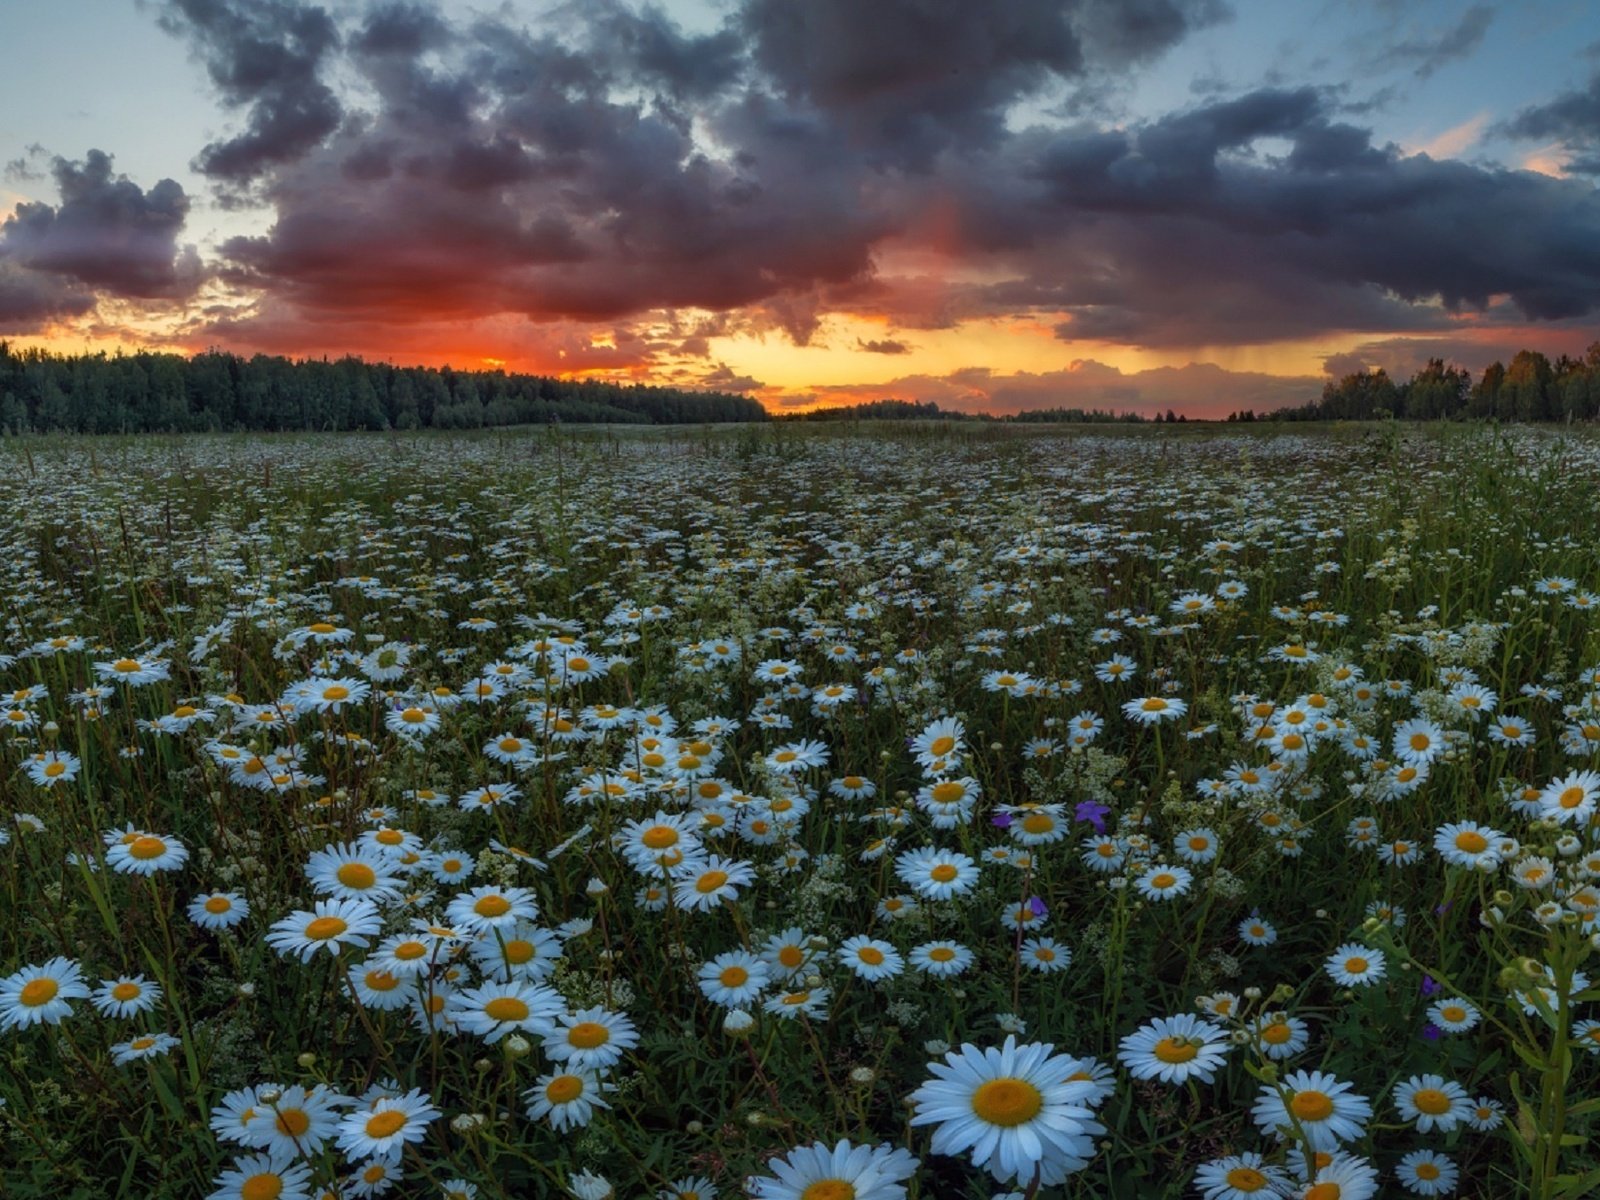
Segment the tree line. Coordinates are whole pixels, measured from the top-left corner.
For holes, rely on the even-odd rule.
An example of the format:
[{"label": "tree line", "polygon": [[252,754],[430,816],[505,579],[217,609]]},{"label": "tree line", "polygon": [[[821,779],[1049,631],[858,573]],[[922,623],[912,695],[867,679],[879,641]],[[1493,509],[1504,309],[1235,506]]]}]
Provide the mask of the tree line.
[{"label": "tree line", "polygon": [[[1382,369],[1348,374],[1325,385],[1320,399],[1300,407],[1279,409],[1268,420],[1365,420],[1387,416],[1418,420],[1457,419],[1494,419],[1511,422],[1557,422],[1600,418],[1600,340],[1591,344],[1582,359],[1563,355],[1552,362],[1544,353],[1521,349],[1507,365],[1494,361],[1474,383],[1468,371],[1434,357],[1408,380],[1396,382]],[[1252,413],[1231,415],[1229,420],[1257,420]]]},{"label": "tree line", "polygon": [[402,367],[355,358],[299,360],[258,354],[250,358],[214,350],[193,356],[152,352],[64,355],[0,342],[0,428],[7,434],[34,432],[114,433],[232,431],[464,429],[552,422],[660,424],[763,421],[768,416],[758,401],[744,395],[509,373],[502,370],[463,371],[450,368]]}]

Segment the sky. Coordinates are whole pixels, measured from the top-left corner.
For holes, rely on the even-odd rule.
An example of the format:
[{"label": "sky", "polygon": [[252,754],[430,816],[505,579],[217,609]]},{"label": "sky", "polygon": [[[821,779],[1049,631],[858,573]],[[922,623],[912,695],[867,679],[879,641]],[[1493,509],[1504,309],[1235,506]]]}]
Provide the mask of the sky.
[{"label": "sky", "polygon": [[14,53],[0,79],[0,338],[59,350],[204,349],[514,370],[747,392],[777,411],[892,397],[993,413],[1059,405],[1214,415],[1312,400],[1328,377],[1380,366],[1404,377],[1435,355],[1477,372],[1523,347],[1576,356],[1600,336],[1600,9],[1589,0],[985,0],[604,0],[407,3],[364,0],[14,0],[5,19]]}]

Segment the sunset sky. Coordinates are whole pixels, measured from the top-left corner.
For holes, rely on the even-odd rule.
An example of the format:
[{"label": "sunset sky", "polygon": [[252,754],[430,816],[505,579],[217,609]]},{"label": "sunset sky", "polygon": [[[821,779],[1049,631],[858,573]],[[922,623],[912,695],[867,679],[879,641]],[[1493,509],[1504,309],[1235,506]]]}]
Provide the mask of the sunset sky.
[{"label": "sunset sky", "polygon": [[1522,347],[1576,354],[1600,335],[1600,9],[1592,0],[1344,0],[687,0],[397,4],[347,0],[26,0],[6,6],[7,70],[0,77],[0,337],[57,349],[202,348],[590,375],[750,392],[776,410],[893,396],[988,412],[1065,405],[1215,414],[1313,399],[1327,375],[1378,365],[1405,375],[1436,354],[1473,371]]}]

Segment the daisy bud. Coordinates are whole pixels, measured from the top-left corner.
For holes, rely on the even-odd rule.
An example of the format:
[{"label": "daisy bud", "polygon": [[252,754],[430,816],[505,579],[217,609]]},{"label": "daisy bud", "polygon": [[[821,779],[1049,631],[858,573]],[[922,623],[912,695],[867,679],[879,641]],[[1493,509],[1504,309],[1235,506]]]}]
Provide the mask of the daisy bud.
[{"label": "daisy bud", "polygon": [[1494,894],[1493,898],[1496,905],[1504,906],[1512,903],[1513,898],[1510,892],[1503,890],[1497,890]]},{"label": "daisy bud", "polygon": [[296,1061],[301,1068],[309,1069],[315,1064],[317,1055],[313,1052],[308,1051],[298,1055]]},{"label": "daisy bud", "polygon": [[50,736],[54,736],[60,732],[60,726],[56,721],[51,720],[44,723],[41,729],[43,733]]},{"label": "daisy bud", "polygon": [[849,1075],[850,1081],[858,1085],[870,1085],[876,1078],[876,1073],[872,1068],[863,1066],[852,1069]]},{"label": "daisy bud", "polygon": [[484,1115],[475,1113],[462,1113],[451,1120],[450,1124],[453,1131],[459,1134],[469,1133],[485,1124],[487,1119]]},{"label": "daisy bud", "polygon": [[239,984],[236,988],[236,993],[240,996],[246,998],[254,997],[256,989],[253,982],[247,981]]},{"label": "daisy bud", "polygon": [[504,1043],[505,1052],[512,1058],[522,1058],[531,1052],[532,1047],[528,1040],[520,1035],[514,1034],[507,1038]]},{"label": "daisy bud", "polygon": [[940,1057],[947,1053],[952,1048],[948,1042],[938,1039],[932,1039],[924,1042],[924,1050],[931,1057],[935,1058]]},{"label": "daisy bud", "polygon": [[764,1115],[758,1111],[751,1111],[746,1118],[747,1122],[750,1126],[758,1128],[764,1123],[765,1119]]},{"label": "daisy bud", "polygon": [[598,897],[606,894],[609,890],[608,885],[602,880],[597,877],[591,877],[586,886],[586,893],[592,897]]},{"label": "daisy bud", "polygon": [[823,981],[821,975],[814,973],[806,975],[806,983],[808,988],[818,988],[822,986]]},{"label": "daisy bud", "polygon": [[269,1105],[276,1103],[281,1097],[282,1093],[281,1090],[275,1087],[263,1087],[258,1092],[258,1097],[262,1103]]},{"label": "daisy bud", "polygon": [[1284,1002],[1290,999],[1294,993],[1294,988],[1290,985],[1286,983],[1280,983],[1274,990],[1271,997],[1271,1002],[1276,1004]]},{"label": "daisy bud", "polygon": [[1479,922],[1484,928],[1491,928],[1504,922],[1505,916],[1504,911],[1497,907],[1492,907],[1480,913]]},{"label": "daisy bud", "polygon": [[731,1009],[724,1019],[723,1030],[728,1036],[739,1037],[746,1035],[755,1024],[754,1018],[748,1011],[741,1009]]},{"label": "daisy bud", "polygon": [[493,1065],[490,1060],[480,1058],[474,1062],[474,1069],[480,1073],[485,1073],[492,1069]]},{"label": "daisy bud", "polygon": [[1541,979],[1545,978],[1546,972],[1542,964],[1536,959],[1524,956],[1518,959],[1516,965],[1519,971],[1524,975],[1530,978]]},{"label": "daisy bud", "polygon": [[1325,919],[1328,914],[1326,909],[1318,908],[1320,909],[1315,910],[1315,916],[1319,919]]},{"label": "daisy bud", "polygon": [[1260,999],[1262,992],[1260,988],[1256,986],[1249,986],[1244,989],[1244,993],[1245,998],[1253,1001]]}]

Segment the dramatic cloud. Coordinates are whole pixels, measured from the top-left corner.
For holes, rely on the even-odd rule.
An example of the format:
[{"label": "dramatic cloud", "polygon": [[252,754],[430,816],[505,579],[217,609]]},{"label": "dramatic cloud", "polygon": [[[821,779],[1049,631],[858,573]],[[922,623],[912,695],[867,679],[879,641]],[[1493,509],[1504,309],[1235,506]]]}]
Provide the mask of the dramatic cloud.
[{"label": "dramatic cloud", "polygon": [[1562,145],[1572,157],[1564,166],[1568,172],[1600,176],[1600,72],[1596,72],[1585,88],[1564,93],[1544,104],[1524,109],[1502,127],[1501,132],[1511,137],[1527,139],[1553,139]]},{"label": "dramatic cloud", "polygon": [[[1001,303],[1028,302],[1068,313],[1061,334],[1151,345],[1203,345],[1247,339],[1270,341],[1336,329],[1427,329],[1507,294],[1524,317],[1546,320],[1585,315],[1600,308],[1600,195],[1581,183],[1376,149],[1364,132],[1333,120],[1333,100],[1311,89],[1267,89],[1127,130],[1030,131],[1011,139],[970,173],[960,205],[968,239],[1018,267],[1019,280],[995,288]],[[1289,141],[1289,154],[1273,158],[1252,145],[1267,137]]]},{"label": "dramatic cloud", "polygon": [[166,178],[147,191],[113,171],[111,156],[92,148],[81,163],[55,157],[51,168],[61,203],[21,202],[0,225],[0,324],[13,331],[90,311],[96,292],[127,299],[172,300],[191,296],[204,275],[195,249],[177,245],[190,204],[181,186]]},{"label": "dramatic cloud", "polygon": [[333,91],[318,75],[325,61],[340,43],[334,18],[324,8],[304,6],[291,0],[168,0],[160,18],[165,29],[188,38],[203,61],[221,98],[229,107],[247,109],[245,130],[231,138],[209,144],[201,150],[194,165],[206,175],[233,184],[249,182],[274,165],[292,161],[317,145],[338,126],[342,109]]}]

